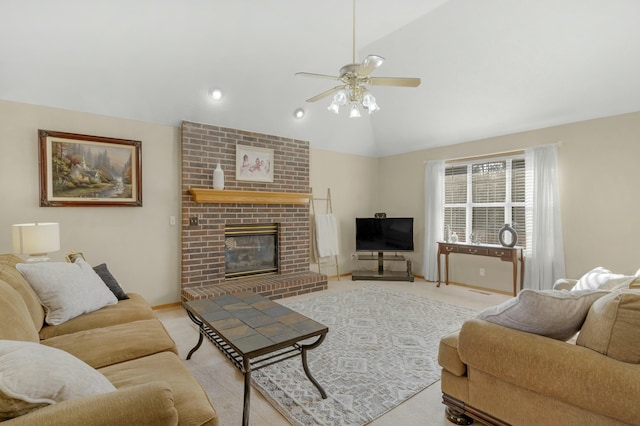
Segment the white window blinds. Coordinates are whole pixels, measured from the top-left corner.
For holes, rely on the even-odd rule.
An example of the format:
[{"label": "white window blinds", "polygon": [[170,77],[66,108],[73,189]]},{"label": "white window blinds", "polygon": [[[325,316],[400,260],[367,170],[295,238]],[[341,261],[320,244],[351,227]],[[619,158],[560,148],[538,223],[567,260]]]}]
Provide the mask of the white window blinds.
[{"label": "white window blinds", "polygon": [[525,227],[525,177],[524,158],[520,156],[509,157],[452,164],[445,168],[444,191],[444,226],[449,226],[452,232],[456,233],[460,242],[467,242],[487,244],[499,244],[498,232],[505,223],[512,224],[518,232],[518,246],[526,246]]}]

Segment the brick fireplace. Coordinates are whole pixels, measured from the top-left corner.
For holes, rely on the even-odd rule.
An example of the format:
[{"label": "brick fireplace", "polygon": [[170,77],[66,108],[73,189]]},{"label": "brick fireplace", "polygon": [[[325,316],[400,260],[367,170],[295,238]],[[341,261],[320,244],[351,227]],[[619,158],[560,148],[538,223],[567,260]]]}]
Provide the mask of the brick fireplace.
[{"label": "brick fireplace", "polygon": [[[310,231],[308,197],[309,191],[309,143],[304,141],[185,121],[182,125],[182,300],[191,300],[247,290],[251,290],[273,299],[327,289],[327,276],[309,270]],[[261,225],[266,223],[277,225],[277,272],[267,275],[229,279],[225,278],[225,226]],[[236,144],[273,150],[273,182],[235,181]],[[212,191],[213,171],[218,162],[225,173],[225,190]]]}]

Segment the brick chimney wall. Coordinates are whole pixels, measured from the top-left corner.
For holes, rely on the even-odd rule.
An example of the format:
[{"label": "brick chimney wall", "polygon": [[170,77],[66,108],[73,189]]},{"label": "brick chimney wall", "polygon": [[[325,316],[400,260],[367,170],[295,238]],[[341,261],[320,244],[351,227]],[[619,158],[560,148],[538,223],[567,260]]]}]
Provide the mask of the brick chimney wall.
[{"label": "brick chimney wall", "polygon": [[[224,275],[224,224],[266,224],[277,223],[279,227],[279,276],[304,275],[303,285],[308,281],[310,232],[309,205],[269,205],[249,204],[195,203],[192,196],[188,191],[191,187],[212,188],[214,167],[219,163],[224,172],[226,190],[309,193],[309,143],[305,141],[185,121],[182,125],[182,277],[183,299],[195,298],[193,294],[205,296],[225,293],[214,288],[226,285]],[[249,182],[236,180],[236,148],[237,144],[252,147],[267,148],[274,151],[273,167],[274,171],[274,182]],[[197,216],[198,225],[190,225],[189,219]],[[291,292],[282,291],[286,295],[302,293],[309,291]],[[326,276],[317,274],[323,281],[326,289]],[[235,289],[241,283],[234,281]]]}]

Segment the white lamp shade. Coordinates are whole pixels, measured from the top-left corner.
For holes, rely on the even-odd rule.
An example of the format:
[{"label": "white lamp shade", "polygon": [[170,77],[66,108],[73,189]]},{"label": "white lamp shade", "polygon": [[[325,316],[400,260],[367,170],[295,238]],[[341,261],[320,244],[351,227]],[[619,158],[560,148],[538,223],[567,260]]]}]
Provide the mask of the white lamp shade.
[{"label": "white lamp shade", "polygon": [[60,248],[59,223],[25,223],[12,225],[13,239],[13,252],[17,254],[42,255],[51,252],[58,251]]}]

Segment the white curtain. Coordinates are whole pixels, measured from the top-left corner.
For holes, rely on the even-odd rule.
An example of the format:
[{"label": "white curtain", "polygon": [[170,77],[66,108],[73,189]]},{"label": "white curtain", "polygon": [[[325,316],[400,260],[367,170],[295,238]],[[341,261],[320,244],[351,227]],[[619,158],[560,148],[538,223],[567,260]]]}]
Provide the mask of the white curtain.
[{"label": "white curtain", "polygon": [[526,229],[528,245],[525,254],[525,288],[538,289],[551,289],[556,279],[565,278],[565,268],[558,184],[557,145],[546,145],[525,150],[525,166],[527,175],[526,184]]},{"label": "white curtain", "polygon": [[425,170],[425,216],[424,220],[425,226],[423,258],[423,274],[426,280],[431,281],[438,281],[437,266],[437,242],[443,240],[443,217],[444,195],[443,193],[445,164],[443,160],[434,160],[426,163]]}]

